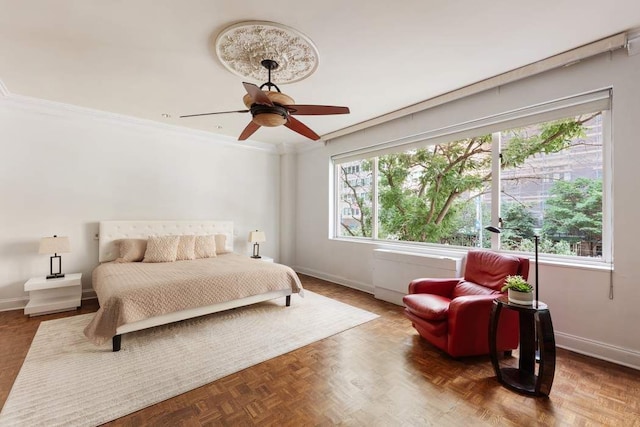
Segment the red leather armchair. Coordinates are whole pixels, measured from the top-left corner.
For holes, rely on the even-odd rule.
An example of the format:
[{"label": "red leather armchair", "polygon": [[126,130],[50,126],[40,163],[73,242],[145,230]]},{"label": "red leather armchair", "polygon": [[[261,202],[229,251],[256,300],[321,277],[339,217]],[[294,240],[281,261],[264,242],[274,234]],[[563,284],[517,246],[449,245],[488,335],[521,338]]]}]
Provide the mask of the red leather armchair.
[{"label": "red leather armchair", "polygon": [[[409,285],[408,294],[403,299],[405,306],[405,313],[421,336],[434,345],[454,357],[489,354],[488,334],[490,313],[494,299],[502,294],[501,289],[507,275],[520,275],[527,279],[529,270],[529,259],[481,250],[470,250],[467,255],[464,278],[440,279],[425,278],[413,280]],[[518,347],[519,335],[519,327],[518,312],[511,310],[506,310],[501,313],[497,336],[497,351],[509,351]]]}]

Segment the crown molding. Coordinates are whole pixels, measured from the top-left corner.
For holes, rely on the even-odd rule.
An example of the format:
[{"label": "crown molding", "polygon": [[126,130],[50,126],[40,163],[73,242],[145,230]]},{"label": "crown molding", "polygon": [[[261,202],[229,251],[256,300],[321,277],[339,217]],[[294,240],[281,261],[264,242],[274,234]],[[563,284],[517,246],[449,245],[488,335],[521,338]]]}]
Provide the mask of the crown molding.
[{"label": "crown molding", "polygon": [[640,53],[640,29],[636,29],[632,30],[627,33],[627,37],[626,46],[629,57],[630,56]]},{"label": "crown molding", "polygon": [[294,151],[297,153],[307,153],[307,152],[319,150],[325,148],[325,147],[327,143],[324,139],[321,139],[321,140],[309,142],[310,143],[302,143],[298,144]]},{"label": "crown molding", "polygon": [[0,80],[0,105],[5,105],[14,108],[36,113],[63,116],[71,116],[107,122],[117,125],[144,131],[156,131],[172,133],[209,142],[213,140],[216,144],[229,146],[238,149],[246,149],[278,154],[279,147],[273,144],[248,140],[240,144],[235,138],[201,130],[197,130],[180,126],[162,123],[151,120],[93,109],[79,106],[20,95],[10,94]]},{"label": "crown molding", "polygon": [[297,150],[298,144],[289,142],[283,142],[285,143],[280,143],[278,146],[278,153],[282,155],[283,154],[292,154],[297,152]]}]

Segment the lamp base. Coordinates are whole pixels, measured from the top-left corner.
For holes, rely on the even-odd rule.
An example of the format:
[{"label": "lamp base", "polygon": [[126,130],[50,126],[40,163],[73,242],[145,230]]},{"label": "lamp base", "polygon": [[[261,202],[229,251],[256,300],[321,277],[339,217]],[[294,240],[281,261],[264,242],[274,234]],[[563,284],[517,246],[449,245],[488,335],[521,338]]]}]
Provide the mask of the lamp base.
[{"label": "lamp base", "polygon": [[[64,278],[65,276],[62,272],[61,256],[57,255],[57,252],[55,255],[50,257],[50,275],[46,275],[46,279],[53,279]],[[58,265],[57,272],[54,272],[54,259],[57,259],[58,263]]]},{"label": "lamp base", "polygon": [[259,245],[256,241],[253,246],[253,249],[251,258],[254,258],[257,259],[262,257],[259,254]]}]

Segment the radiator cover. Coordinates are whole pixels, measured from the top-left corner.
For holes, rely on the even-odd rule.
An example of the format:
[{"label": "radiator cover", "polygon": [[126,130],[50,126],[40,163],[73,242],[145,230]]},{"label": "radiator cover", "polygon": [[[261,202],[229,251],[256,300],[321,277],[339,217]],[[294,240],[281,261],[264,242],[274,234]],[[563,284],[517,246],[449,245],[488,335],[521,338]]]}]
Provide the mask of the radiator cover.
[{"label": "radiator cover", "polygon": [[375,249],[373,255],[374,261],[373,274],[374,296],[379,299],[403,306],[402,297],[407,294],[409,282],[415,279],[427,277],[432,278],[449,278],[460,277],[461,273],[462,257],[455,257],[415,253],[381,249]]}]

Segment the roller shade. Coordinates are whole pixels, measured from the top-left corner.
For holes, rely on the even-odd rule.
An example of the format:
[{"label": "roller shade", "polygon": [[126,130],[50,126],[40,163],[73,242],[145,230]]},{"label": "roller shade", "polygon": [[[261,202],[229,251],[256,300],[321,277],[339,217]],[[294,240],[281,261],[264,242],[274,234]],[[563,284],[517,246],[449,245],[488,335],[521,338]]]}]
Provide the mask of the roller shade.
[{"label": "roller shade", "polygon": [[336,163],[342,163],[415,149],[435,144],[451,142],[457,140],[530,125],[592,112],[607,110],[611,109],[611,88],[600,90],[523,108],[454,125],[427,131],[398,139],[383,142],[359,149],[334,155],[331,159]]}]

